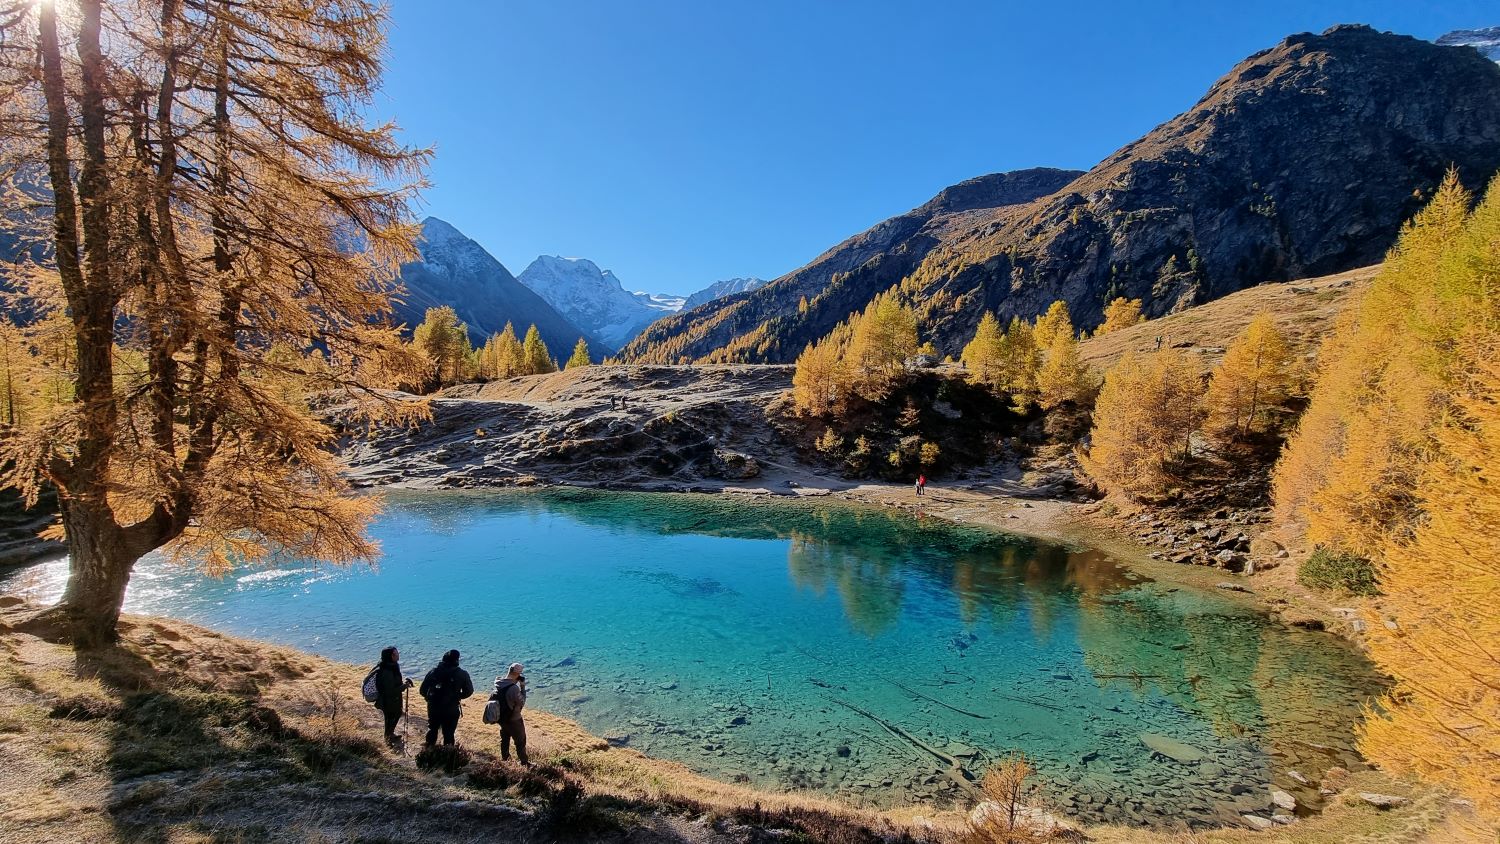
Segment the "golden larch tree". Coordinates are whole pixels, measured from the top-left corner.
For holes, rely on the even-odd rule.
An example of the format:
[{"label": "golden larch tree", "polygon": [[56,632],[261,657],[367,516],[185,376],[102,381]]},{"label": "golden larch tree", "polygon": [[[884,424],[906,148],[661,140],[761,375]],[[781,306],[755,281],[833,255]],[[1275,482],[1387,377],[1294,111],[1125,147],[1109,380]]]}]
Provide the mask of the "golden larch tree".
[{"label": "golden larch tree", "polygon": [[79,648],[112,642],[132,567],[142,555],[161,547],[213,570],[263,558],[275,550],[336,561],[370,558],[377,549],[363,531],[379,500],[351,495],[332,451],[334,430],[266,385],[266,372],[302,366],[303,357],[270,356],[271,349],[322,349],[324,359],[295,374],[346,399],[344,423],[419,416],[424,408],[371,390],[417,377],[421,361],[388,325],[397,263],[416,257],[408,205],[426,155],[402,146],[390,125],[368,125],[363,117],[379,83],[386,17],[383,8],[368,0],[224,2],[74,0],[8,5],[0,60],[0,173],[23,178],[41,168],[49,201],[48,264],[31,272],[21,293],[41,311],[32,339],[43,348],[47,326],[60,323],[71,386],[56,413],[6,430],[0,444],[3,480],[34,500],[44,482],[56,486],[70,558],[70,578],[60,606]]},{"label": "golden larch tree", "polygon": [[982,317],[971,340],[962,350],[960,357],[970,381],[995,389],[1003,389],[1001,350],[1004,334],[998,321],[992,313],[986,312]]},{"label": "golden larch tree", "polygon": [[1293,361],[1290,347],[1270,315],[1262,313],[1256,317],[1228,348],[1220,364],[1213,370],[1204,402],[1207,413],[1205,433],[1223,442],[1236,442],[1269,429],[1275,422],[1274,412],[1288,397],[1294,381]]},{"label": "golden larch tree", "polygon": [[426,310],[424,320],[413,331],[413,345],[429,361],[431,376],[429,386],[446,386],[461,382],[469,376],[469,365],[472,354],[472,348],[467,326],[461,321],[453,308],[447,305]]},{"label": "golden larch tree", "polygon": [[557,368],[555,363],[536,326],[532,324],[527,331],[521,345],[521,374],[542,374],[555,372]]},{"label": "golden larch tree", "polygon": [[1105,489],[1135,498],[1148,498],[1163,493],[1175,478],[1174,463],[1190,455],[1191,437],[1202,421],[1201,402],[1202,376],[1198,366],[1178,350],[1164,350],[1143,357],[1129,352],[1107,372],[1094,409],[1090,448],[1080,456],[1086,472]]},{"label": "golden larch tree", "polygon": [[1094,336],[1103,336],[1113,332],[1136,325],[1144,321],[1144,317],[1142,313],[1142,301],[1138,299],[1127,299],[1123,297],[1117,297],[1108,303],[1104,310],[1104,320],[1095,332]]},{"label": "golden larch tree", "polygon": [[855,391],[867,399],[877,401],[885,397],[904,372],[907,359],[916,353],[919,345],[917,319],[912,309],[902,304],[895,289],[876,296],[854,323],[847,354],[850,366],[855,376]]},{"label": "golden larch tree", "polygon": [[572,369],[591,365],[591,360],[587,343],[585,339],[580,337],[576,344],[570,357],[567,361],[565,367],[567,369]]}]

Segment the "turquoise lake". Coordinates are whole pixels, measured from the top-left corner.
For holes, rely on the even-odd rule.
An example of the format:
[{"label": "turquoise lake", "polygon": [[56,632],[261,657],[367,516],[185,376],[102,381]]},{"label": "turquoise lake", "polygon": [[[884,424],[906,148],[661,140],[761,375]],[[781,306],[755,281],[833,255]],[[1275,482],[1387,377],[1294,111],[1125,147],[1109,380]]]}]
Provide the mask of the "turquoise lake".
[{"label": "turquoise lake", "polygon": [[[1364,659],[1335,637],[1276,624],[1227,595],[1150,581],[1101,554],[975,528],[831,503],[760,503],[706,496],[555,490],[392,495],[374,530],[384,552],[377,567],[336,568],[290,561],[213,580],[152,557],[140,563],[127,598],[127,611],[164,615],[357,663],[372,663],[383,645],[400,645],[407,674],[419,675],[454,646],[481,688],[510,661],[526,662],[533,706],[575,718],[596,734],[717,777],[772,788],[823,791],[877,806],[968,798],[945,774],[947,756],[978,777],[992,759],[1023,751],[1038,769],[1039,801],[1089,820],[1165,825],[1237,822],[1241,813],[1271,814],[1270,788],[1291,792],[1304,808],[1318,806],[1316,782],[1329,766],[1358,767],[1352,725],[1380,686]],[[55,600],[67,575],[61,560],[0,575],[0,592]]]}]

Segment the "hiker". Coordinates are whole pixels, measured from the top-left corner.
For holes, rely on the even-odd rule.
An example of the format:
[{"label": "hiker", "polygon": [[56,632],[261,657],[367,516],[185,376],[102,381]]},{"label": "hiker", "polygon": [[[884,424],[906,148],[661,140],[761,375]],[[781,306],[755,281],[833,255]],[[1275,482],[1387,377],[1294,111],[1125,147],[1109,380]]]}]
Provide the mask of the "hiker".
[{"label": "hiker", "polygon": [[429,726],[425,742],[427,747],[435,746],[440,728],[444,745],[453,745],[455,731],[461,715],[460,702],[473,694],[473,685],[469,674],[459,666],[460,652],[455,649],[444,654],[440,663],[426,675],[418,691],[427,702]]},{"label": "hiker", "polygon": [[526,732],[522,713],[526,700],[526,680],[523,674],[524,666],[519,663],[513,663],[505,676],[496,679],[494,693],[491,699],[498,702],[501,737],[501,760],[510,759],[510,745],[513,740],[518,760],[524,767],[530,765],[526,750]]},{"label": "hiker", "polygon": [[927,482],[925,474],[920,474],[916,480],[915,485],[916,496],[921,497],[925,495],[925,489]]},{"label": "hiker", "polygon": [[395,728],[403,713],[403,698],[405,690],[414,685],[410,679],[403,676],[399,663],[399,651],[397,647],[391,646],[381,650],[380,660],[375,673],[376,698],[375,705],[384,714],[384,737],[388,745],[395,746],[401,743],[395,733]]}]

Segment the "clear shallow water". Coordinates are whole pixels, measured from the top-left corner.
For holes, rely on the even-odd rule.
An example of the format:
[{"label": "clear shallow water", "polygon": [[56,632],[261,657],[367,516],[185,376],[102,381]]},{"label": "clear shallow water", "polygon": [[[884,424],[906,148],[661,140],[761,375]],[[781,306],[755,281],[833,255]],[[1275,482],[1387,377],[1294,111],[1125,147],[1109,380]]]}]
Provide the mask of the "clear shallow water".
[{"label": "clear shallow water", "polygon": [[[421,674],[452,646],[481,686],[511,660],[527,663],[534,706],[574,717],[600,735],[719,777],[745,779],[762,787],[820,789],[881,804],[960,798],[933,749],[977,773],[1005,751],[1023,750],[1038,768],[1043,801],[1088,819],[1149,823],[1233,823],[1241,812],[1269,812],[1272,785],[1316,805],[1316,792],[1288,775],[1294,769],[1314,783],[1328,767],[1357,765],[1351,731],[1360,706],[1379,688],[1365,661],[1330,635],[1284,629],[1222,595],[1155,583],[1126,572],[1104,555],[966,527],[832,504],[753,504],[717,497],[565,491],[396,495],[375,529],[385,551],[379,567],[342,569],[292,562],[212,581],[150,557],[139,565],[127,599],[127,611],[174,617],[359,663],[372,662],[383,645],[399,644],[408,674]],[[0,580],[0,591],[46,599],[60,595],[67,565],[59,561],[22,570]],[[1203,756],[1184,763],[1158,753],[1167,739]]]}]

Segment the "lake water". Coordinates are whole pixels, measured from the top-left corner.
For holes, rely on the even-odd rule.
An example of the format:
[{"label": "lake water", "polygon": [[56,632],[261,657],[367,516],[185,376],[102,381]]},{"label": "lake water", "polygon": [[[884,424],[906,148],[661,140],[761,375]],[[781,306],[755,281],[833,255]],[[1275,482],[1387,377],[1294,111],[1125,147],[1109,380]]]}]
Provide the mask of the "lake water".
[{"label": "lake water", "polygon": [[[1269,815],[1272,786],[1316,807],[1318,793],[1290,775],[1295,770],[1314,784],[1330,766],[1358,767],[1351,726],[1378,686],[1367,663],[1333,636],[1274,625],[1229,596],[1158,583],[1131,573],[1105,555],[974,528],[829,503],[762,504],[715,497],[561,491],[397,494],[374,529],[385,553],[378,566],[339,569],[293,561],[213,581],[151,557],[137,567],[126,610],[173,617],[358,663],[372,663],[383,645],[398,644],[408,674],[425,672],[447,648],[458,647],[479,687],[512,660],[527,663],[533,706],[575,718],[598,734],[711,775],[766,787],[823,790],[875,805],[967,799],[946,773],[951,758],[976,775],[1006,752],[1023,751],[1038,768],[1039,800],[1089,820],[1160,824],[1236,822],[1244,811]],[[45,599],[60,595],[67,565],[57,561],[5,575],[0,591]]]}]

